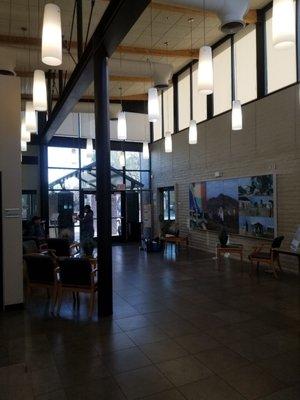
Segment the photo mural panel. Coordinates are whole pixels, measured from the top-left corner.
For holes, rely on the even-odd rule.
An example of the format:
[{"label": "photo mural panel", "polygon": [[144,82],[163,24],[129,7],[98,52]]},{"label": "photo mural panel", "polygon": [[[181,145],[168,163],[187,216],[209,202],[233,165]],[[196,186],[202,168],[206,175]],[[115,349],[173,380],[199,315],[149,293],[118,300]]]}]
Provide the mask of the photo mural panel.
[{"label": "photo mural panel", "polygon": [[261,175],[249,177],[209,181],[190,184],[189,197],[190,207],[190,229],[196,229],[220,231],[224,227],[228,233],[238,234],[247,236],[274,239],[276,229],[275,212],[275,183],[273,175]]}]

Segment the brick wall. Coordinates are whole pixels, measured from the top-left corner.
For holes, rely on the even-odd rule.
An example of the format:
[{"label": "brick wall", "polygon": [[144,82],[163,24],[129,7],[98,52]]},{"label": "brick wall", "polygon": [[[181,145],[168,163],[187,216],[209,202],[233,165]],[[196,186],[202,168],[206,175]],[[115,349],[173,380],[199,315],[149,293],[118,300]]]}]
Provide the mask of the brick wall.
[{"label": "brick wall", "polygon": [[[300,113],[299,86],[295,85],[273,94],[261,100],[243,106],[244,130],[235,132],[231,131],[231,112],[224,114],[198,125],[198,144],[190,146],[188,142],[188,132],[185,130],[173,135],[173,153],[165,154],[163,140],[157,141],[151,146],[153,183],[153,205],[155,232],[159,231],[158,216],[160,212],[157,189],[164,186],[175,185],[177,204],[177,221],[179,225],[181,234],[189,236],[190,245],[207,251],[214,252],[217,239],[217,234],[213,232],[189,231],[188,227],[189,209],[189,183],[214,179],[216,170],[224,174],[221,179],[254,175],[275,173],[277,177],[277,212],[278,234],[286,236],[282,247],[288,249],[293,236],[297,227],[300,223]],[[252,247],[260,243],[259,239],[250,239],[236,235],[230,239],[237,243],[242,243],[245,247],[245,255],[249,253]],[[284,259],[284,266],[289,269],[298,270],[297,258]]]}]

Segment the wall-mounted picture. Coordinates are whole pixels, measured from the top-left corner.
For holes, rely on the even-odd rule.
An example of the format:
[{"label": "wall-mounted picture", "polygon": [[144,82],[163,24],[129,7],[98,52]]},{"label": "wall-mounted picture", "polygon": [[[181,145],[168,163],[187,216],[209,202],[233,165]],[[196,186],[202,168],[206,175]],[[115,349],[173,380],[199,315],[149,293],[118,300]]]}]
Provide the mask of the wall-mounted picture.
[{"label": "wall-mounted picture", "polygon": [[189,193],[190,209],[190,229],[199,229],[220,231],[224,227],[230,233],[266,238],[274,238],[275,234],[275,199],[274,179],[273,175],[263,175],[250,177],[219,180],[215,180],[191,184]]}]

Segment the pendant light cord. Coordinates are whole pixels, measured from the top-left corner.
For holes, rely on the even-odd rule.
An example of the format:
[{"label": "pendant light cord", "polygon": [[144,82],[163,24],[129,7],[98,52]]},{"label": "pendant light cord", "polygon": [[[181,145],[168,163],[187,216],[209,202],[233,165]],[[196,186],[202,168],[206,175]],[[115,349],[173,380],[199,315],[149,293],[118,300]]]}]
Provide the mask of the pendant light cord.
[{"label": "pendant light cord", "polygon": [[234,66],[233,64],[234,81],[234,100],[237,100],[237,71],[236,54],[234,44],[233,45],[233,60]]},{"label": "pendant light cord", "polygon": [[205,0],[203,0],[203,4],[204,20],[204,47],[206,44],[206,4]]},{"label": "pendant light cord", "polygon": [[[167,90],[165,93],[167,96],[167,100],[166,98],[167,102],[167,132],[169,132],[169,118],[170,120],[169,115],[169,96],[167,94]],[[166,48],[167,60],[167,64],[169,64],[168,49],[168,41],[165,42]]]}]

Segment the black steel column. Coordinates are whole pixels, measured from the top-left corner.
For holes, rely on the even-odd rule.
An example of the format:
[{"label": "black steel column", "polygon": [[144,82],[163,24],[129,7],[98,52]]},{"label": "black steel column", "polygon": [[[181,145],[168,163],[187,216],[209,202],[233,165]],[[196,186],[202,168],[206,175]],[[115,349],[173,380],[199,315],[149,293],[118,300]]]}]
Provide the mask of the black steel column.
[{"label": "black steel column", "polygon": [[257,99],[263,98],[266,93],[267,82],[266,69],[266,54],[265,50],[266,46],[265,29],[265,10],[257,10],[256,36],[257,70]]},{"label": "black steel column", "polygon": [[77,52],[78,60],[79,60],[83,52],[83,34],[82,15],[82,0],[76,0],[76,6],[77,26]]},{"label": "black steel column", "polygon": [[94,57],[94,85],[95,107],[95,127],[96,149],[96,163],[97,187],[96,191],[97,197],[97,218],[98,262],[98,315],[101,317],[110,316],[113,312],[112,287],[112,251],[111,228],[111,182],[110,159],[110,131],[109,108],[108,69],[108,60],[104,52],[97,51]]},{"label": "black steel column", "polygon": [[[40,208],[41,218],[46,221],[45,225],[45,229],[47,234],[49,233],[49,206],[48,183],[48,147],[45,143],[40,143],[39,150],[39,159],[40,181]],[[46,124],[46,112],[38,112],[38,134],[40,135],[44,128]]]}]

